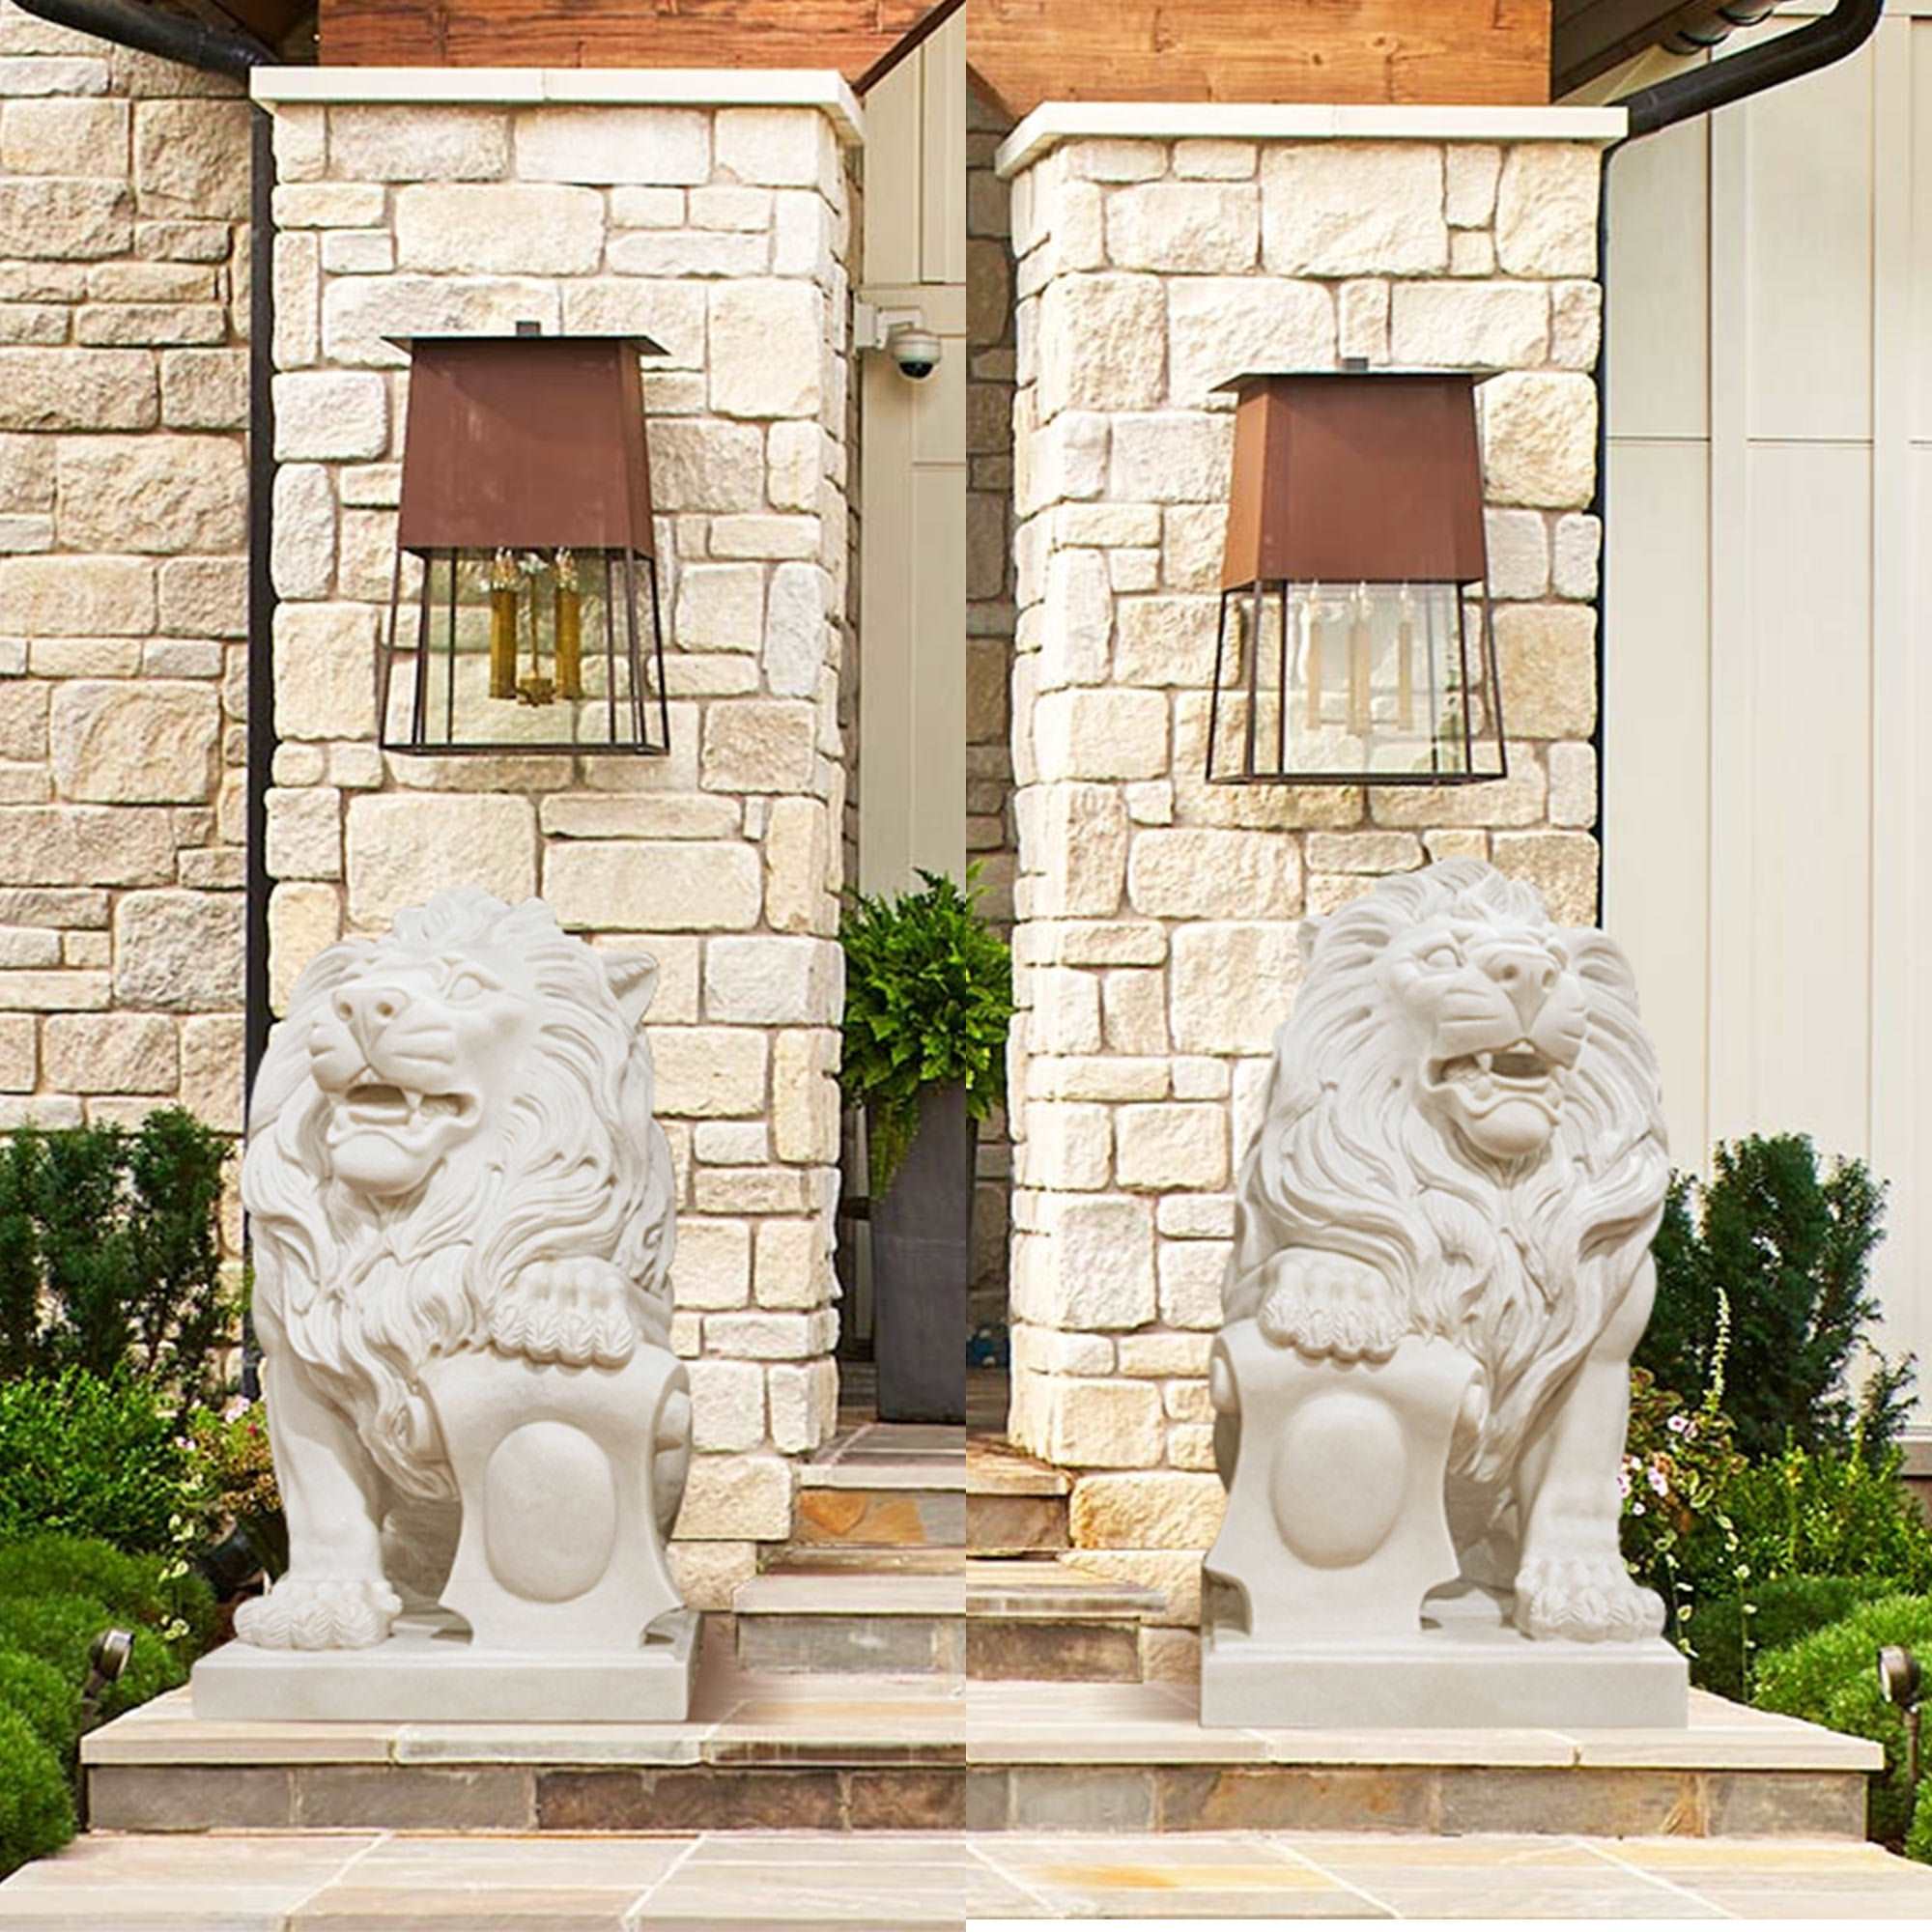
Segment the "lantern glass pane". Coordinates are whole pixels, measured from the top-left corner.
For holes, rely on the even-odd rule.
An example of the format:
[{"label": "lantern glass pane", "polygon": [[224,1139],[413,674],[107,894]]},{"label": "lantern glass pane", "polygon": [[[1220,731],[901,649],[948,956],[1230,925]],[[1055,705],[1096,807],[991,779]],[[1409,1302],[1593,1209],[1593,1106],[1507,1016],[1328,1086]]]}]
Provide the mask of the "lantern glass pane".
[{"label": "lantern glass pane", "polygon": [[1264,582],[1224,593],[1209,777],[1223,781],[1338,781],[1454,783],[1502,776],[1504,765],[1487,607],[1481,586],[1439,582],[1339,584]]},{"label": "lantern glass pane", "polygon": [[601,750],[657,754],[665,751],[660,618],[652,559],[622,552],[533,553],[435,551],[416,568],[399,575],[392,647],[384,655],[384,740],[385,749],[421,753]]}]

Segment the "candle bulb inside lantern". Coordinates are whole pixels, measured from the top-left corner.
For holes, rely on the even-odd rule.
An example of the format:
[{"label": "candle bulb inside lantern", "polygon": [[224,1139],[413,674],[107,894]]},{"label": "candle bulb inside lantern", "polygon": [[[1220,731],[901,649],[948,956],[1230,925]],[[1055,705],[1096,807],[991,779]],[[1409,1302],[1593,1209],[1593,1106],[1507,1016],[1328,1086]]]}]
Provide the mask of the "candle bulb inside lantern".
[{"label": "candle bulb inside lantern", "polygon": [[1303,602],[1301,614],[1305,696],[1305,726],[1312,731],[1320,728],[1321,722],[1322,674],[1321,620],[1319,614],[1320,583],[1311,583]]},{"label": "candle bulb inside lantern", "polygon": [[555,556],[554,619],[555,670],[557,695],[569,700],[583,696],[582,668],[581,591],[574,554],[567,549],[559,549]]},{"label": "candle bulb inside lantern", "polygon": [[1412,730],[1414,722],[1413,628],[1413,602],[1406,584],[1402,588],[1397,637],[1398,699],[1398,723],[1403,731]]},{"label": "candle bulb inside lantern", "polygon": [[540,644],[537,582],[545,566],[543,558],[535,553],[527,553],[518,559],[518,568],[530,581],[527,600],[529,623],[529,671],[517,683],[517,696],[523,703],[533,706],[549,705],[554,699],[554,685],[553,679],[543,673]]},{"label": "candle bulb inside lantern", "polygon": [[1359,585],[1352,606],[1349,636],[1349,711],[1350,731],[1359,736],[1367,736],[1371,727],[1371,663],[1370,596],[1367,585]]},{"label": "candle bulb inside lantern", "polygon": [[492,698],[513,699],[517,696],[518,600],[520,578],[513,557],[507,550],[497,551],[489,576],[491,613],[489,691]]}]

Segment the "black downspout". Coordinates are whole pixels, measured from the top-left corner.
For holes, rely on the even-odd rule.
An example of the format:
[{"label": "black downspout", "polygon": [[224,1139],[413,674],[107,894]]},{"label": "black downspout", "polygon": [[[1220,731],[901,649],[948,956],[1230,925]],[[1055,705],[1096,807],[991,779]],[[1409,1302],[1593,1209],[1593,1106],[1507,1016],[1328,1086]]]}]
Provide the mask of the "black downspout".
[{"label": "black downspout", "polygon": [[[1627,143],[1736,102],[1830,66],[1857,52],[1871,37],[1882,19],[1885,0],[1838,0],[1832,13],[1774,40],[1657,83],[1607,104],[1623,107],[1628,115],[1628,134],[1604,150],[1600,179],[1598,256],[1603,301],[1598,374],[1599,396],[1596,482],[1592,510],[1599,522],[1596,647],[1598,704],[1592,742],[1596,762],[1596,833],[1601,856],[1605,842],[1605,598],[1609,559],[1605,491],[1608,448],[1609,166]],[[1604,909],[1604,869],[1600,855],[1597,916],[1601,925]]]},{"label": "black downspout", "polygon": [[219,28],[134,0],[15,0],[22,10],[52,23],[206,71],[244,79],[254,67],[279,64],[281,58],[268,45],[239,28]]},{"label": "black downspout", "polygon": [[270,904],[272,890],[266,856],[267,800],[276,748],[273,634],[277,601],[271,569],[272,503],[275,475],[272,335],[274,327],[272,198],[275,185],[272,118],[258,106],[251,115],[248,530],[249,555],[247,622],[244,996],[244,1094],[251,1096],[271,1023],[270,992]]}]

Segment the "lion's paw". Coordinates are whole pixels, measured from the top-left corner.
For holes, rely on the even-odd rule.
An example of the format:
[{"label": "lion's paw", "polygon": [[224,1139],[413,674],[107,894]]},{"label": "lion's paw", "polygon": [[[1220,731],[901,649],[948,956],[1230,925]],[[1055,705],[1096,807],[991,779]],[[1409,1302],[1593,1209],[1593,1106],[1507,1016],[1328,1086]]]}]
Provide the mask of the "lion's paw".
[{"label": "lion's paw", "polygon": [[631,1358],[639,1338],[632,1283],[612,1264],[591,1256],[531,1264],[497,1297],[491,1312],[489,1342],[498,1352],[542,1363],[619,1368]]},{"label": "lion's paw", "polygon": [[1380,1271],[1345,1255],[1301,1249],[1277,1256],[1270,1264],[1271,1281],[1258,1315],[1258,1325],[1267,1341],[1316,1359],[1384,1361],[1392,1355],[1410,1329],[1406,1313]]},{"label": "lion's paw", "polygon": [[1534,1639],[1564,1638],[1587,1642],[1633,1641],[1662,1634],[1665,1609],[1660,1595],[1635,1583],[1617,1555],[1609,1553],[1598,1556],[1531,1558],[1522,1565],[1516,1581],[1514,1617],[1518,1628]]},{"label": "lion's paw", "polygon": [[398,1595],[380,1579],[285,1576],[261,1597],[237,1606],[235,1632],[242,1640],[266,1649],[311,1651],[365,1649],[384,1641],[402,1605]]}]

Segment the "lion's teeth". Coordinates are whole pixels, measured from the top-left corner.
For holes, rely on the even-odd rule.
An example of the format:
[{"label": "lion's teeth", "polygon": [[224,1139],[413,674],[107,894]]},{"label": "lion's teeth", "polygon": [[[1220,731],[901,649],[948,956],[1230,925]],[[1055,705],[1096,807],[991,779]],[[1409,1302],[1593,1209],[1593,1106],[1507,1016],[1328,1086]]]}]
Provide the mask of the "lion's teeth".
[{"label": "lion's teeth", "polygon": [[1482,1052],[1475,1056],[1478,1066],[1483,1074],[1487,1075],[1491,1073],[1492,1069],[1493,1054],[1490,1052]]}]

